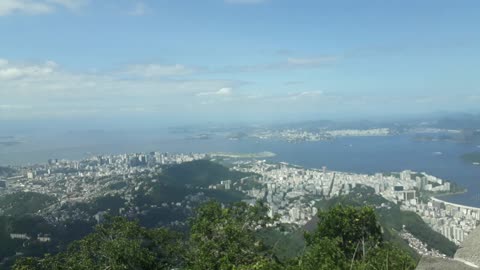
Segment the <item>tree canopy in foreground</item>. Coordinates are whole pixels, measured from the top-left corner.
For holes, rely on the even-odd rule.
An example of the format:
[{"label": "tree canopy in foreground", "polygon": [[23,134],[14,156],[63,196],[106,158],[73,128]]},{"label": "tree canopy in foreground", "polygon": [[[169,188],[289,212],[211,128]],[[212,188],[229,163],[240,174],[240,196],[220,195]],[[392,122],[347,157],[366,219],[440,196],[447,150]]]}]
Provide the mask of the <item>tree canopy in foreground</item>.
[{"label": "tree canopy in foreground", "polygon": [[111,218],[105,223],[97,226],[95,232],[80,240],[72,243],[67,250],[55,255],[47,255],[42,258],[24,258],[17,261],[13,269],[19,270],[42,269],[112,269],[177,269],[206,270],[266,270],[287,269],[291,270],[332,269],[415,269],[415,262],[408,253],[384,241],[381,236],[381,229],[372,208],[366,207],[357,208],[349,206],[338,205],[327,211],[318,212],[319,221],[317,229],[313,232],[305,235],[307,246],[301,255],[287,262],[281,262],[273,255],[272,248],[263,244],[255,232],[272,224],[273,220],[267,216],[267,209],[261,202],[253,207],[241,202],[226,207],[214,200],[199,207],[190,222],[190,232],[185,235],[162,228],[149,229],[141,227],[137,223],[121,218]]}]

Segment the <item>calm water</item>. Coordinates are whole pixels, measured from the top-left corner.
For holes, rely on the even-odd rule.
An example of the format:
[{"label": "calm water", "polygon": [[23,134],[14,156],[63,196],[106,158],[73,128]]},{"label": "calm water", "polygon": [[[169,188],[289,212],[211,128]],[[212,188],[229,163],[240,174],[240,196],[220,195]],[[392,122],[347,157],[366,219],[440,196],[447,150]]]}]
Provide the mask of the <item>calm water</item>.
[{"label": "calm water", "polygon": [[25,138],[22,144],[8,147],[0,145],[0,164],[17,165],[32,163],[41,163],[50,158],[80,159],[95,154],[159,151],[166,152],[251,152],[270,151],[278,154],[271,161],[283,161],[317,169],[323,166],[333,170],[367,173],[399,171],[407,169],[424,172],[455,182],[468,189],[467,193],[444,198],[452,202],[480,207],[480,167],[465,163],[458,157],[462,154],[480,149],[474,145],[445,142],[423,142],[413,141],[409,136],[377,137],[343,138],[332,141],[299,143],[293,144],[284,142],[248,140],[233,141],[220,138],[215,138],[208,140],[189,140],[163,132],[109,132],[96,134],[64,134],[59,136],[45,135],[38,135]]}]

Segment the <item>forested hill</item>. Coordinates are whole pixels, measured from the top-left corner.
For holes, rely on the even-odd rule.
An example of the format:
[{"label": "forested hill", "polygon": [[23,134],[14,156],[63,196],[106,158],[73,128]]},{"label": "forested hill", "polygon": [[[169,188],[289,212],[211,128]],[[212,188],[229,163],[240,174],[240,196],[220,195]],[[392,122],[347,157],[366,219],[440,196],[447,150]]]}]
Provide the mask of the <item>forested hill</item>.
[{"label": "forested hill", "polygon": [[233,182],[239,180],[244,177],[250,176],[251,174],[230,170],[226,167],[214,162],[207,160],[194,160],[196,161],[187,162],[176,165],[168,166],[164,171],[164,175],[168,177],[164,180],[169,180],[169,184],[178,185],[188,185],[206,187],[213,184],[217,184],[223,180],[232,180]]},{"label": "forested hill", "polygon": [[186,235],[163,228],[148,229],[121,218],[114,218],[97,227],[95,232],[72,244],[69,249],[56,255],[38,258],[32,257],[17,260],[14,269],[22,270],[105,269],[138,269],[241,270],[282,270],[352,269],[356,270],[385,269],[414,270],[416,261],[404,251],[391,243],[384,241],[381,236],[381,231],[373,209],[368,207],[355,208],[351,207],[337,206],[318,215],[320,221],[313,232],[305,235],[306,247],[299,252],[298,256],[285,261],[280,260],[273,254],[272,247],[264,244],[256,235],[257,231],[268,227],[274,221],[266,215],[268,210],[261,202],[255,206],[239,203],[224,207],[220,203],[211,201],[199,207],[190,222],[190,232]]},{"label": "forested hill", "polygon": [[13,216],[17,216],[29,214],[34,214],[57,201],[54,197],[43,194],[32,192],[16,192],[18,193],[13,193],[0,196],[0,212],[2,215]]},{"label": "forested hill", "polygon": [[[400,244],[407,248],[406,242],[399,237],[398,232],[402,231],[404,224],[406,230],[431,248],[435,249],[448,256],[453,257],[457,249],[456,245],[441,234],[435,231],[426,224],[416,213],[407,211],[401,211],[399,206],[386,200],[385,198],[375,194],[373,189],[365,187],[356,188],[348,195],[339,197],[329,200],[317,205],[321,209],[328,209],[338,204],[356,206],[363,206],[368,205],[374,208],[380,223],[384,230],[384,237],[389,240]],[[310,229],[315,227],[315,223],[309,224]]]}]

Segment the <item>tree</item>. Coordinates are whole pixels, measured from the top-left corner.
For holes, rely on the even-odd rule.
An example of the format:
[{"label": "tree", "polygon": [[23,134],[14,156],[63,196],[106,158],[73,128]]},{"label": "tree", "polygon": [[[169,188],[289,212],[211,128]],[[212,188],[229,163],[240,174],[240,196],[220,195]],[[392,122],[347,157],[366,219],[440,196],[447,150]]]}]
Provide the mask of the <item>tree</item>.
[{"label": "tree", "polygon": [[279,264],[271,251],[257,237],[258,230],[266,227],[274,221],[266,215],[268,208],[261,203],[251,207],[244,203],[236,203],[226,208],[217,202],[211,201],[199,207],[190,222],[191,227],[187,243],[181,235],[163,228],[149,229],[141,227],[136,223],[119,217],[111,217],[103,224],[96,227],[95,232],[78,241],[73,242],[66,251],[53,255],[48,255],[42,258],[29,257],[18,260],[14,266],[14,270],[50,269],[54,270],[73,269],[83,270],[92,269],[161,269],[216,270],[300,270],[355,269],[364,270],[395,269],[407,270],[415,268],[415,262],[405,251],[382,241],[381,231],[372,208],[366,207],[357,208],[338,205],[325,212],[320,212],[318,227],[312,234],[305,234],[307,245],[302,255],[286,264]]},{"label": "tree", "polygon": [[190,269],[199,270],[207,269],[211,270],[220,269],[273,269],[276,267],[268,252],[261,242],[255,236],[255,231],[257,228],[264,227],[272,221],[266,215],[267,209],[263,204],[259,203],[253,207],[243,203],[237,203],[229,207],[224,207],[218,202],[212,201],[200,206],[191,222],[190,241],[190,252],[188,258],[188,265]]},{"label": "tree", "polygon": [[107,223],[97,226],[96,231],[81,240],[73,242],[66,251],[53,256],[46,256],[40,259],[34,258],[27,258],[21,259],[14,264],[14,269],[24,270],[35,269],[86,269],[109,269],[113,270],[118,269],[169,269],[182,263],[182,248],[178,235],[165,229],[155,229],[151,230],[141,227],[135,222],[128,221],[123,218],[116,217],[110,219]]},{"label": "tree", "polygon": [[292,269],[304,270],[317,269],[358,269],[365,270],[370,269],[374,270],[383,269],[399,269],[404,270],[411,269],[415,269],[415,262],[407,252],[387,243],[383,242],[380,225],[378,223],[374,211],[371,207],[363,207],[357,208],[349,206],[337,205],[328,210],[318,214],[319,220],[318,227],[313,233],[305,235],[307,244],[307,248],[305,252],[297,261],[297,267]]},{"label": "tree", "polygon": [[300,258],[296,264],[292,269],[305,270],[322,270],[339,269],[343,269],[347,268],[348,263],[344,253],[340,248],[340,243],[338,239],[321,238],[316,240],[315,243],[311,244],[305,252]]},{"label": "tree", "polygon": [[363,265],[363,269],[397,269],[401,270],[414,269],[416,268],[416,263],[410,255],[405,251],[391,244],[383,243],[370,251]]},{"label": "tree", "polygon": [[317,229],[311,234],[306,234],[307,245],[312,245],[324,238],[328,238],[333,239],[338,238],[340,247],[347,258],[355,259],[364,258],[370,249],[374,247],[382,241],[381,227],[377,221],[374,210],[370,207],[355,208],[341,205],[336,205],[328,211],[322,211],[318,213],[319,220]]}]

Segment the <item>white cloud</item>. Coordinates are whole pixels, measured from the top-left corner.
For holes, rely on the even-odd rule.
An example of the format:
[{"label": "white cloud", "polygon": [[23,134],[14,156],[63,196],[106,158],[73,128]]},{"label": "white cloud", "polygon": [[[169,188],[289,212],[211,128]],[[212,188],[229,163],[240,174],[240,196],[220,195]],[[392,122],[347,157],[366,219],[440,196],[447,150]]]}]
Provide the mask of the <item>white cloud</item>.
[{"label": "white cloud", "polygon": [[170,75],[185,74],[186,67],[173,66],[173,68],[147,68],[147,72],[140,76],[133,78],[126,78],[125,75],[117,72],[89,73],[68,72],[51,60],[43,63],[15,63],[2,59],[0,69],[0,119],[8,119],[46,117],[67,117],[73,115],[113,114],[117,111],[148,112],[154,111],[171,112],[179,110],[186,110],[187,105],[196,104],[200,106],[200,101],[195,98],[195,94],[208,92],[212,89],[220,89],[215,93],[220,96],[228,96],[231,92],[231,88],[239,85],[239,82],[227,80],[205,79],[173,79]]},{"label": "white cloud", "polygon": [[224,96],[227,95],[231,95],[232,93],[232,89],[230,88],[222,88],[216,92],[216,95],[220,95]]},{"label": "white cloud", "polygon": [[21,105],[4,104],[0,104],[0,110],[20,110],[29,109],[33,108],[31,106]]},{"label": "white cloud", "polygon": [[315,66],[336,62],[337,58],[333,56],[327,56],[323,57],[305,58],[288,58],[287,62],[289,65],[296,66]]},{"label": "white cloud", "polygon": [[47,75],[53,72],[56,67],[56,63],[52,61],[48,61],[41,65],[9,65],[9,62],[5,60],[0,60],[0,80],[8,80],[17,79],[21,77],[35,77]]},{"label": "white cloud", "polygon": [[141,2],[137,2],[134,7],[129,13],[130,15],[135,16],[141,16],[147,14],[149,11],[149,9],[145,3]]},{"label": "white cloud", "polygon": [[88,0],[46,0],[46,2],[58,5],[66,8],[71,10],[75,10],[80,8],[85,5],[90,1]]},{"label": "white cloud", "polygon": [[285,70],[300,69],[317,68],[336,63],[339,59],[335,56],[325,56],[321,57],[301,58],[288,58],[282,61],[264,64],[259,64],[239,66],[228,66],[221,69],[217,72],[224,72],[228,73],[235,72],[253,72],[266,71]]},{"label": "white cloud", "polygon": [[157,77],[176,76],[180,76],[187,75],[191,74],[195,72],[195,68],[190,68],[180,64],[171,65],[149,64],[144,65],[133,65],[129,67],[125,71],[121,72],[126,75],[145,77]]},{"label": "white cloud", "polygon": [[318,97],[323,95],[323,91],[306,91],[297,93],[292,93],[287,97],[293,100],[304,99],[310,99]]},{"label": "white cloud", "polygon": [[263,3],[268,1],[266,0],[225,0],[225,3],[232,4],[258,4]]},{"label": "white cloud", "polygon": [[66,8],[71,10],[75,10],[86,4],[88,0],[0,0],[0,16],[4,16],[13,14],[18,13],[29,14],[33,15],[50,13],[54,11],[59,7]]},{"label": "white cloud", "polygon": [[202,92],[195,94],[198,96],[229,96],[233,94],[233,92],[232,88],[226,87],[222,88],[217,91],[211,92]]},{"label": "white cloud", "polygon": [[8,15],[19,12],[23,13],[32,14],[37,14],[48,13],[52,11],[53,7],[45,2],[37,2],[26,0],[2,0],[0,3],[0,16]]}]

